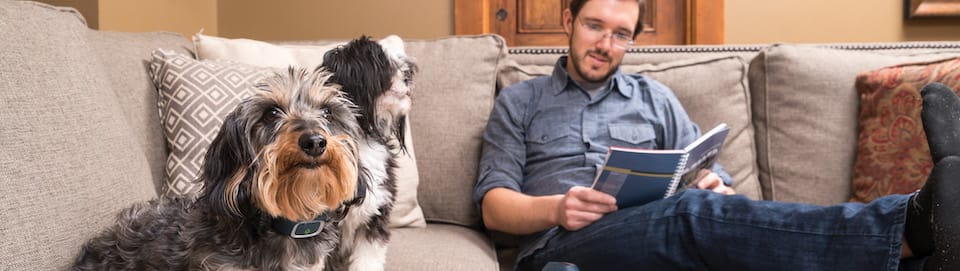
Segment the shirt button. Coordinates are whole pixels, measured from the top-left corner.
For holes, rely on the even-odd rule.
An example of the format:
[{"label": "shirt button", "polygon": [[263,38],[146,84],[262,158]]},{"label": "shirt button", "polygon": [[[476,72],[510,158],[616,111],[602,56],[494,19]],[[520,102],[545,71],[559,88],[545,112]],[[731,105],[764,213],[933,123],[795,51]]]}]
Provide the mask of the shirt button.
[{"label": "shirt button", "polygon": [[545,135],[544,134],[541,138],[541,140],[545,140],[543,141],[547,140],[548,137]]}]

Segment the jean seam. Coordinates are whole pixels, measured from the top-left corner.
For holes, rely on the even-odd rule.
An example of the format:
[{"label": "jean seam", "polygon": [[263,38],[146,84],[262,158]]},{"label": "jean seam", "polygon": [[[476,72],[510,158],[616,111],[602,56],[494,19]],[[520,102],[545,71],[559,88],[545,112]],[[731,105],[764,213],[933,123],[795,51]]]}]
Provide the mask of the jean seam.
[{"label": "jean seam", "polygon": [[[889,237],[893,240],[889,240],[892,244],[890,247],[890,251],[888,265],[888,270],[895,271],[899,269],[901,253],[904,245],[903,241],[903,236],[905,232],[906,215],[907,211],[907,205],[909,201],[905,201],[904,203],[898,205],[896,215],[894,219],[895,221],[890,230],[895,232],[899,231],[899,239],[896,235]],[[900,250],[896,250],[899,246]]]}]

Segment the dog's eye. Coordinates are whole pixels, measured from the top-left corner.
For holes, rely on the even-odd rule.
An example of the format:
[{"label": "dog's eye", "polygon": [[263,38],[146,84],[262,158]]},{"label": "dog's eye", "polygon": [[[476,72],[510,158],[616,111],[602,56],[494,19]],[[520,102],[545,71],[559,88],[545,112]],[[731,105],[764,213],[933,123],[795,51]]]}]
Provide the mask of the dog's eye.
[{"label": "dog's eye", "polygon": [[330,112],[329,108],[322,108],[320,111],[321,117],[325,119],[329,119],[330,113]]},{"label": "dog's eye", "polygon": [[410,85],[412,84],[413,76],[413,72],[410,70],[405,70],[403,73],[403,78],[404,84],[409,86]]},{"label": "dog's eye", "polygon": [[275,107],[269,109],[265,111],[263,116],[263,120],[267,122],[272,122],[281,117],[282,111]]}]

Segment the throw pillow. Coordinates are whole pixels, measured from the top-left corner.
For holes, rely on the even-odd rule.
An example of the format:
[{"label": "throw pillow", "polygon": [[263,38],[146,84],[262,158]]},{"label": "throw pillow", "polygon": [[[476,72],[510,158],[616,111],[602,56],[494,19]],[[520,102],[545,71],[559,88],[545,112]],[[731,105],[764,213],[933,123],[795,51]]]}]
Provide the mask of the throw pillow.
[{"label": "throw pillow", "polygon": [[164,196],[183,196],[192,195],[199,191],[200,185],[197,181],[203,161],[203,156],[211,142],[219,130],[225,116],[254,91],[253,83],[270,75],[273,71],[230,62],[198,61],[189,56],[156,49],[150,64],[151,77],[159,92],[158,103],[160,119],[169,152],[166,165],[166,181],[162,191]]},{"label": "throw pillow", "polygon": [[[646,75],[670,87],[683,105],[693,121],[697,123],[701,129],[709,129],[722,122],[727,123],[731,129],[718,161],[734,179],[734,190],[753,199],[762,199],[758,175],[753,129],[750,117],[749,102],[747,86],[745,81],[747,69],[746,65],[740,57],[727,55],[692,58],[656,64],[621,65],[621,73],[637,73]],[[520,65],[515,62],[510,62],[501,70],[498,80],[503,87],[537,76],[552,74],[553,65]]]},{"label": "throw pillow", "polygon": [[[284,68],[290,66],[309,68],[315,67],[321,64],[323,56],[326,52],[345,43],[336,43],[325,45],[278,45],[262,41],[246,39],[229,39],[204,35],[198,33],[193,39],[200,60],[223,60],[234,61],[249,65],[276,68]],[[419,176],[415,158],[413,137],[408,124],[405,137],[409,155],[401,154],[397,160],[398,169],[396,173],[397,183],[397,191],[395,203],[390,215],[390,227],[426,227],[425,219],[417,197],[417,190],[419,182]],[[379,41],[392,52],[404,53],[403,40],[396,36],[389,36]]]},{"label": "throw pillow", "polygon": [[960,58],[952,58],[946,60],[898,65],[864,72],[857,76],[855,85],[861,100],[859,119],[859,134],[852,183],[852,202],[869,202],[884,195],[911,193],[922,187],[931,171],[933,166],[920,115],[923,101],[918,91],[927,83],[940,82],[956,90],[960,87]]}]

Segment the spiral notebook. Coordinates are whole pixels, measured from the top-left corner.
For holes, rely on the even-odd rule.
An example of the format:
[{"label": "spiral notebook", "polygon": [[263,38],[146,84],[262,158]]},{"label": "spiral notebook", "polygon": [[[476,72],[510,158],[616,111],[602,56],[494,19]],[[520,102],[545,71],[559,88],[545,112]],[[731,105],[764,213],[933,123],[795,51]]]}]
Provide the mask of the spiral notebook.
[{"label": "spiral notebook", "polygon": [[618,209],[641,205],[673,195],[693,185],[699,170],[711,168],[715,162],[729,131],[727,124],[722,123],[706,133],[683,149],[675,150],[657,150],[630,148],[611,146],[608,150],[606,158],[593,183],[593,188],[614,196],[617,200]]}]

